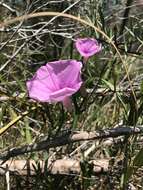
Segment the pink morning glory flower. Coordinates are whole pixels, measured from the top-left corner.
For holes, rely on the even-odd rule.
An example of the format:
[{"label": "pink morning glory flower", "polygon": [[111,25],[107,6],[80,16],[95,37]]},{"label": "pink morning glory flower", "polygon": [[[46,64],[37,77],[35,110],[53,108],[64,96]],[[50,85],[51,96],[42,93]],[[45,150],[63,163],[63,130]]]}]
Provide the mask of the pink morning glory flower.
[{"label": "pink morning glory flower", "polygon": [[71,108],[72,105],[70,97],[71,96],[79,90],[82,83],[81,74],[82,63],[78,61],[74,60],[60,60],[58,61],[50,62],[46,64],[46,65],[39,68],[31,80],[27,81],[27,83],[26,83],[29,95],[29,97],[35,100],[42,102],[51,102],[49,103],[56,102],[62,102],[65,107],[69,110],[73,109]]},{"label": "pink morning glory flower", "polygon": [[86,59],[101,51],[101,44],[98,43],[96,39],[90,38],[78,38],[75,43],[76,48],[81,55],[82,56],[86,58]]}]

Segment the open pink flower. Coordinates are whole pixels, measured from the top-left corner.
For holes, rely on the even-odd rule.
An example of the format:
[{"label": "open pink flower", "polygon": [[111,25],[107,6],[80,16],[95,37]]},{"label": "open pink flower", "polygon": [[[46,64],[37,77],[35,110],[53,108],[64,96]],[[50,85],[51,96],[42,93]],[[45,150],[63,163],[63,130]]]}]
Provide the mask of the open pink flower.
[{"label": "open pink flower", "polygon": [[81,76],[80,74],[82,65],[81,62],[79,62],[75,60],[60,60],[58,61],[50,62],[46,64],[46,65],[39,68],[31,80],[27,81],[27,83],[26,83],[29,95],[30,98],[43,102],[63,102],[64,106],[66,106],[70,111],[71,107],[71,103],[70,96],[77,92],[79,89],[82,83]]},{"label": "open pink flower", "polygon": [[75,43],[75,45],[78,51],[83,57],[88,58],[91,56],[92,56],[100,51],[101,51],[101,44],[98,43],[96,39],[90,38],[78,38]]}]

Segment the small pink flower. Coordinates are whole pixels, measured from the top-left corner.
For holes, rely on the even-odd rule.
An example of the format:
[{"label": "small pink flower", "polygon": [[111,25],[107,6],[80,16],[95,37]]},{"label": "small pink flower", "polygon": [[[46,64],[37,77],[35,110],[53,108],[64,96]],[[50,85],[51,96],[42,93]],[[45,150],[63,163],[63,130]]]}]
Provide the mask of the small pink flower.
[{"label": "small pink flower", "polygon": [[29,97],[35,100],[43,102],[62,102],[65,107],[69,110],[71,110],[72,102],[71,104],[70,96],[71,96],[79,90],[82,83],[81,74],[80,74],[82,66],[81,62],[79,62],[75,60],[60,60],[58,61],[50,62],[46,64],[46,65],[39,68],[31,80],[27,81],[27,83],[26,83],[29,95]]},{"label": "small pink flower", "polygon": [[82,56],[86,58],[90,58],[88,57],[92,56],[97,53],[101,51],[101,44],[98,43],[96,39],[90,38],[78,38],[75,43],[75,45],[78,51],[81,55]]}]

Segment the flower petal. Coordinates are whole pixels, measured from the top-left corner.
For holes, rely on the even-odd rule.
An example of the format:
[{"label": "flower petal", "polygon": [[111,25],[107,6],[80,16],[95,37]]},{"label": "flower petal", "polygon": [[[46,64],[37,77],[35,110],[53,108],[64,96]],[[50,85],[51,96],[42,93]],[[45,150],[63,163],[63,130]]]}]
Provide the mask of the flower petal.
[{"label": "flower petal", "polygon": [[72,87],[76,85],[77,83],[81,82],[80,72],[82,67],[82,63],[75,60],[60,60],[58,61],[52,62],[49,64],[47,64],[47,68],[52,67],[53,71],[57,77],[59,82],[60,88],[68,87]]},{"label": "flower petal", "polygon": [[62,101],[66,98],[64,97],[68,97],[75,93],[77,90],[76,89],[68,88],[64,88],[60,90],[55,92],[51,93],[49,97],[51,101],[51,102],[55,102]]},{"label": "flower petal", "polygon": [[27,83],[26,83],[29,94],[29,95],[32,99],[36,99],[36,100],[44,102],[49,100],[49,94],[57,89],[59,89],[58,82],[56,75],[49,69],[48,70],[46,66],[43,66],[39,68],[36,73],[31,80],[27,81]]}]

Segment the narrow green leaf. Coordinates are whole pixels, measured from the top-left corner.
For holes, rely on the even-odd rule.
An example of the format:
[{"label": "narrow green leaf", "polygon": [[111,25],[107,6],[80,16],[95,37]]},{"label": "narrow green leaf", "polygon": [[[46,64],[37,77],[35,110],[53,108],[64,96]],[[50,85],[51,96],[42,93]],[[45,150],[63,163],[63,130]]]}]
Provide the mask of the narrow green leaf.
[{"label": "narrow green leaf", "polygon": [[133,165],[136,166],[138,167],[136,168],[143,166],[143,147],[137,154],[135,158],[134,157]]},{"label": "narrow green leaf", "polygon": [[29,145],[32,141],[31,132],[30,131],[29,122],[27,118],[25,118],[24,121],[26,129],[25,133],[26,137],[26,141]]},{"label": "narrow green leaf", "polygon": [[102,81],[106,86],[107,87],[112,91],[114,91],[114,85],[108,81],[107,81],[103,79],[102,80]]}]

